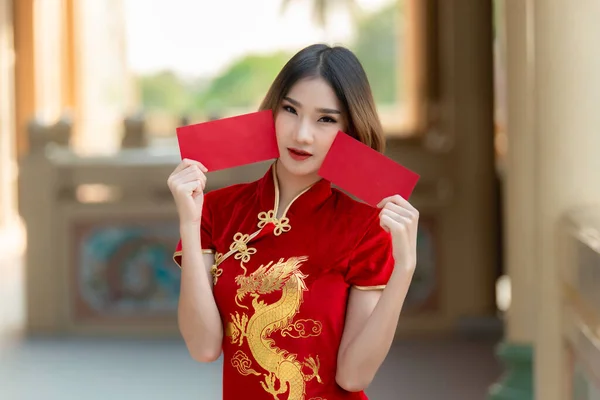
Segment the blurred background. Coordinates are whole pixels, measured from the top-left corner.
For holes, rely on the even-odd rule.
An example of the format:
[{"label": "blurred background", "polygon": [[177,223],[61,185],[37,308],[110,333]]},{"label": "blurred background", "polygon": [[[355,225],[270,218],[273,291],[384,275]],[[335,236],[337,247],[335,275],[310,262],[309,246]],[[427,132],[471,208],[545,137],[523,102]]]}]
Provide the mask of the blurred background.
[{"label": "blurred background", "polygon": [[[367,71],[387,138],[386,155],[422,175],[411,201],[421,212],[418,242],[418,268],[399,322],[394,346],[367,394],[373,399],[599,400],[600,394],[600,187],[596,174],[600,169],[600,51],[600,2],[593,0],[237,0],[206,1],[168,0],[0,0],[0,399],[220,399],[222,363],[198,364],[191,359],[177,330],[176,317],[180,272],[171,257],[178,238],[178,218],[165,180],[179,161],[175,127],[255,111],[277,73],[288,59],[302,47],[317,42],[346,45],[356,53]],[[209,174],[209,190],[261,177],[269,165],[257,164]]]}]

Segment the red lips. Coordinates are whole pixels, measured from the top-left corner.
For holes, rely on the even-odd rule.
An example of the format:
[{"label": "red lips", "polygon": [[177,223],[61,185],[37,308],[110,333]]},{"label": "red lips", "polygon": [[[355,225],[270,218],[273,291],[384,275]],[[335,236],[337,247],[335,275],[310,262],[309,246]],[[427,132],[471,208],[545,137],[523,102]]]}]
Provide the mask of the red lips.
[{"label": "red lips", "polygon": [[293,148],[288,148],[289,151],[297,155],[302,156],[312,156],[312,154],[308,152],[299,149]]},{"label": "red lips", "polygon": [[312,154],[305,151],[293,148],[288,148],[288,151],[292,159],[293,159],[297,161],[302,161],[307,159],[312,156]]}]

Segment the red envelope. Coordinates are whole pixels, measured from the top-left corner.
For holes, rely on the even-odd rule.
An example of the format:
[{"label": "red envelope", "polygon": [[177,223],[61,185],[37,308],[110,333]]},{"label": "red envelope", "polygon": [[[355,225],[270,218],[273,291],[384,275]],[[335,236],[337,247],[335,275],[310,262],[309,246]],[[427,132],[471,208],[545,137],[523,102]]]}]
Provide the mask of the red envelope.
[{"label": "red envelope", "polygon": [[201,162],[210,172],[263,161],[278,158],[279,154],[276,139],[274,121],[271,110],[261,111],[177,128],[177,136],[180,150],[181,158],[187,158]]},{"label": "red envelope", "polygon": [[417,174],[346,134],[339,131],[319,171],[320,176],[356,197],[375,207],[386,197],[397,194],[401,195],[405,200],[409,198],[419,178]]}]

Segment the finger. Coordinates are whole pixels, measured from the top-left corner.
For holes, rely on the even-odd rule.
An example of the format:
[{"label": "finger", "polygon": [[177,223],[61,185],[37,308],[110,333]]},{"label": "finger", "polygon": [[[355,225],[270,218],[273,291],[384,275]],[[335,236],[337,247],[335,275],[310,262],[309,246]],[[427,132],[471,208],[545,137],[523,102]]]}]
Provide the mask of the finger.
[{"label": "finger", "polygon": [[391,196],[390,196],[383,199],[378,205],[379,209],[380,208],[384,207],[387,203],[393,203],[404,207],[408,209],[416,211],[416,210],[408,201],[398,194],[395,195]]},{"label": "finger", "polygon": [[176,175],[178,173],[188,166],[185,161],[186,160],[182,160],[172,172],[171,175],[172,176]]},{"label": "finger", "polygon": [[199,166],[203,173],[207,173],[208,172],[208,168],[203,164],[199,162],[197,162],[198,167]]},{"label": "finger", "polygon": [[383,208],[391,199],[391,197],[387,197],[383,199],[377,204],[378,209],[379,208]]},{"label": "finger", "polygon": [[203,174],[200,180],[201,186],[202,191],[205,191],[204,190],[206,186],[207,181],[207,177],[204,175]]},{"label": "finger", "polygon": [[182,162],[186,163],[188,166],[195,165],[199,167],[204,172],[208,172],[208,169],[200,162],[195,160],[187,159],[187,158],[182,161]]},{"label": "finger", "polygon": [[382,227],[387,228],[389,232],[397,228],[396,227],[396,226],[401,223],[392,217],[392,216],[385,214],[382,213],[380,216],[380,222],[382,225]]},{"label": "finger", "polygon": [[381,216],[386,216],[395,221],[403,224],[410,225],[412,222],[412,218],[398,214],[397,213],[386,208],[384,208],[380,213]]},{"label": "finger", "polygon": [[205,177],[204,173],[200,169],[197,165],[192,165],[181,171],[175,176],[173,178],[173,182],[178,183],[183,183],[187,182],[191,180],[198,179]]},{"label": "finger", "polygon": [[385,232],[390,233],[389,221],[387,217],[382,215],[380,215],[380,225],[383,229]]},{"label": "finger", "polygon": [[191,195],[193,194],[193,192],[201,188],[201,181],[190,181],[177,187],[177,190],[180,194]]},{"label": "finger", "polygon": [[402,240],[408,240],[408,228],[406,224],[397,221],[387,215],[383,215],[381,218],[381,224],[382,222],[387,229],[388,233],[389,232],[394,236],[405,238]]},{"label": "finger", "polygon": [[204,173],[208,172],[208,169],[201,163],[197,161],[185,158],[180,163],[173,172],[174,174],[188,167],[193,165],[197,165]]},{"label": "finger", "polygon": [[169,181],[169,188],[174,192],[179,192],[181,187],[190,183],[197,182],[201,182],[202,186],[202,191],[206,184],[206,178],[198,169],[195,174],[193,171],[182,176],[179,176]]},{"label": "finger", "polygon": [[405,231],[405,229],[403,225],[388,215],[382,215],[380,219],[380,224],[385,231],[392,234],[397,234],[397,233]]},{"label": "finger", "polygon": [[172,171],[172,175],[175,175],[186,168],[192,165],[193,165],[190,159],[183,159],[177,166],[173,172]]},{"label": "finger", "polygon": [[387,202],[383,208],[391,211],[395,213],[406,217],[412,220],[415,216],[416,217],[415,213],[411,210],[396,204],[392,202]]},{"label": "finger", "polygon": [[379,202],[381,203],[378,203],[378,207],[382,207],[389,202],[397,202],[398,198],[402,199],[403,198],[399,195],[394,195],[386,197]]}]

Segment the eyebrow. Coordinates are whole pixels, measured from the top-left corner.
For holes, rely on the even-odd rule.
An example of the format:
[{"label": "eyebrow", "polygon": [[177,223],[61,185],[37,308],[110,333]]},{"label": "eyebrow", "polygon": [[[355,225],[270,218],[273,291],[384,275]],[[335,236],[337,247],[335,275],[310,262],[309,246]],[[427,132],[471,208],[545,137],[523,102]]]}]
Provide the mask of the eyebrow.
[{"label": "eyebrow", "polygon": [[[317,108],[316,110],[321,113],[332,114],[342,114],[339,110],[327,108]],[[283,98],[283,99],[289,102],[293,105],[297,107],[302,107],[301,103],[287,96]]]}]

